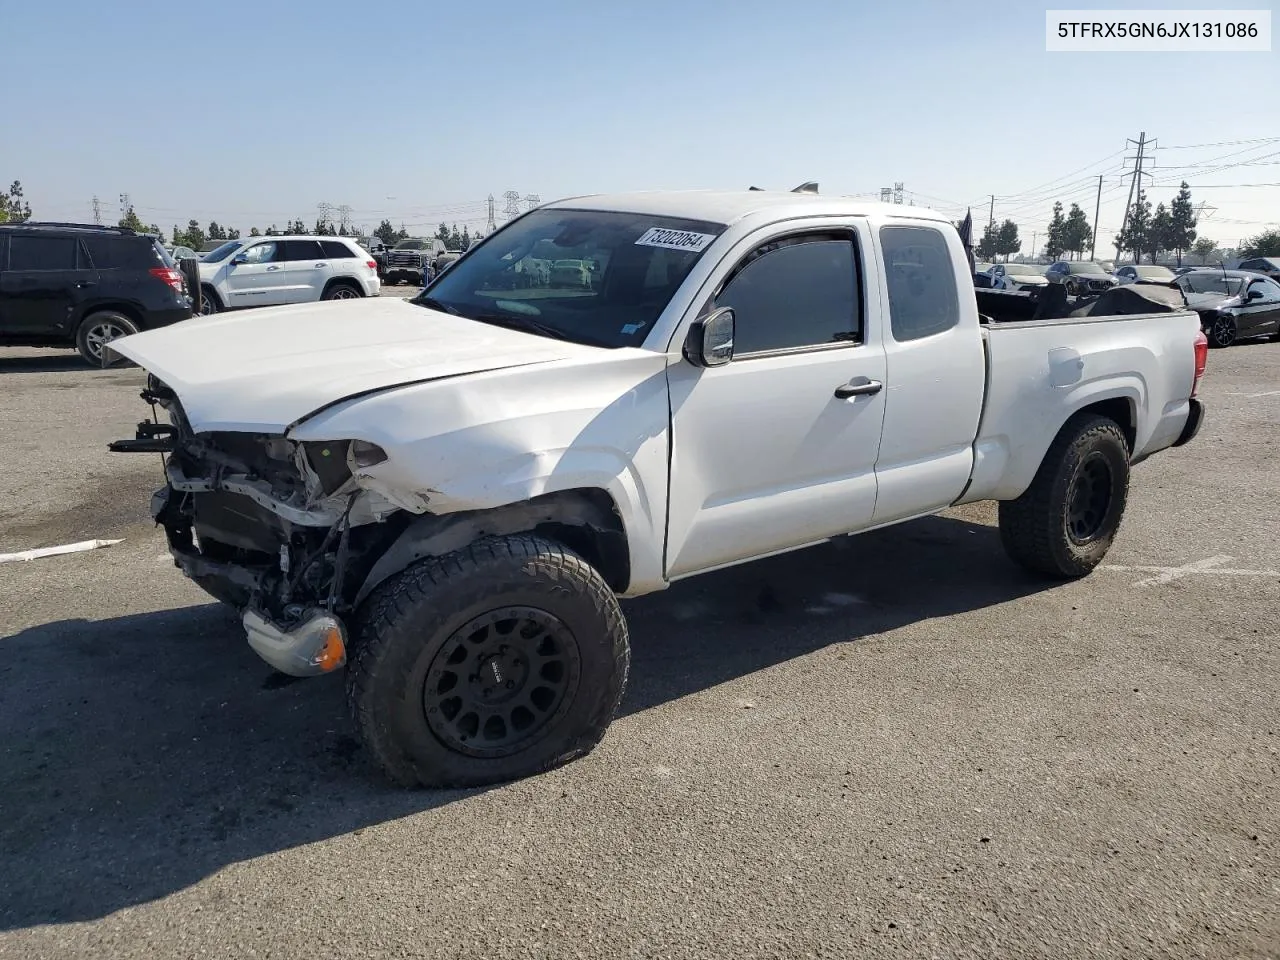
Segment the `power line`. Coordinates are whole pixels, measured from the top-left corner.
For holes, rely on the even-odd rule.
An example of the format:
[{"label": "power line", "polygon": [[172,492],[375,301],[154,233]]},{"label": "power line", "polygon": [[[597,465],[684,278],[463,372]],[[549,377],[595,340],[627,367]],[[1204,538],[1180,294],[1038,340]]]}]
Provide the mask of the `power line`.
[{"label": "power line", "polygon": [[1272,137],[1249,140],[1242,140],[1224,141],[1200,144],[1180,145],[1168,146],[1161,148],[1167,150],[1192,149],[1253,143],[1265,143],[1280,142],[1280,137]]}]

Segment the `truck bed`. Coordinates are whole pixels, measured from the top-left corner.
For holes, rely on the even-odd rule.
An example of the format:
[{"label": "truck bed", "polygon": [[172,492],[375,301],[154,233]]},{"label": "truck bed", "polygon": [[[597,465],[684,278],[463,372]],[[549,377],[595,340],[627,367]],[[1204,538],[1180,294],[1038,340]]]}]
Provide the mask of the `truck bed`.
[{"label": "truck bed", "polygon": [[1025,491],[1063,422],[1063,412],[1102,404],[1129,432],[1132,460],[1137,461],[1174,443],[1190,415],[1189,395],[1194,378],[1194,341],[1201,324],[1196,313],[1186,312],[1099,316],[990,324],[982,327],[987,369],[987,388],[974,451],[974,467],[970,485],[959,502],[1015,498]]}]

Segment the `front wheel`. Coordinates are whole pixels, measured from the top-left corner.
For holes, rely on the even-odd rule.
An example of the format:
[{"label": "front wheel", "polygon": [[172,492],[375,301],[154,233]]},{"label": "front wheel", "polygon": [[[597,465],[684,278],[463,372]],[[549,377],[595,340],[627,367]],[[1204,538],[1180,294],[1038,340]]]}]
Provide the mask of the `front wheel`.
[{"label": "front wheel", "polygon": [[1001,540],[1009,557],[1033,572],[1064,579],[1083,577],[1103,560],[1120,526],[1126,504],[1130,464],[1128,442],[1117,424],[1108,418],[1086,414],[1069,422],[1055,439],[1028,490],[1015,500],[1000,502],[998,511]]},{"label": "front wheel", "polygon": [[545,538],[525,535],[483,539],[450,555],[423,559],[381,585],[362,607],[347,676],[348,705],[367,750],[389,778],[400,785],[457,788],[500,783],[543,772],[590,752],[603,736],[624,693],[630,661],[628,630],[615,596],[599,574],[578,555]]}]

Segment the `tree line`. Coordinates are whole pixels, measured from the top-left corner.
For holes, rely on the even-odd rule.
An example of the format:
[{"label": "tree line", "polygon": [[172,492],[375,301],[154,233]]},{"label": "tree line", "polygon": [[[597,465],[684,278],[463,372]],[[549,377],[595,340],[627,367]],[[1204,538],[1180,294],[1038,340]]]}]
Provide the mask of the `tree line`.
[{"label": "tree line", "polygon": [[[472,235],[465,224],[460,232],[456,224],[450,225],[440,223],[435,233],[430,236],[441,240],[447,250],[454,252],[460,252],[466,250],[474,240],[478,239],[483,235],[479,233]],[[383,219],[379,227],[373,231],[373,235],[379,238],[388,246],[394,246],[397,242],[410,238],[410,234],[406,231],[403,224],[397,230],[388,219]]]}]

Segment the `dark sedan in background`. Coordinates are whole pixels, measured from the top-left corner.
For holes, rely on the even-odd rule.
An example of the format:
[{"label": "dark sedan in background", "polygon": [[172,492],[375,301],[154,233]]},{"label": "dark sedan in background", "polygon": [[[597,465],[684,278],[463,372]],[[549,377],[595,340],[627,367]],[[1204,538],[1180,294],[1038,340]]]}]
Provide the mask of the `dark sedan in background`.
[{"label": "dark sedan in background", "polygon": [[1101,294],[1117,284],[1117,279],[1100,264],[1092,261],[1059,261],[1050,265],[1045,272],[1046,278],[1052,283],[1064,284],[1069,295],[1077,296],[1091,294]]},{"label": "dark sedan in background", "polygon": [[1211,346],[1226,347],[1240,339],[1272,335],[1280,339],[1280,283],[1259,273],[1240,270],[1196,270],[1177,277],[1175,283],[1182,290],[1188,306],[1200,315],[1203,328]]}]

